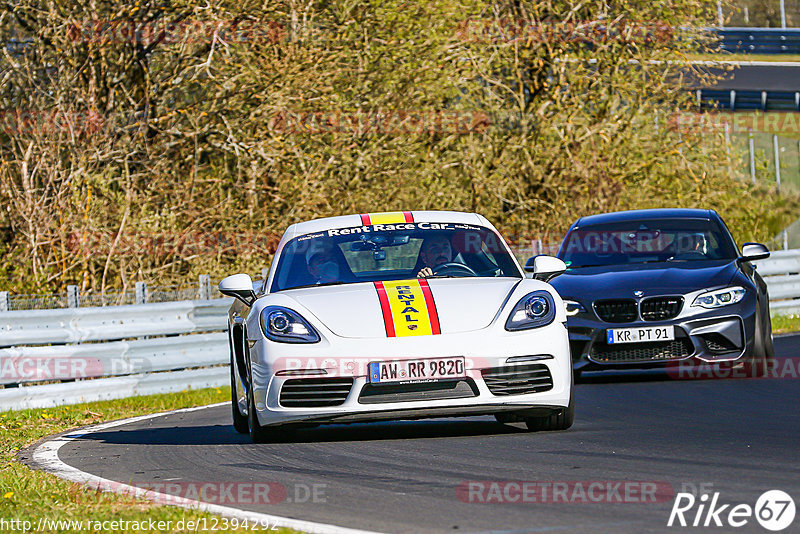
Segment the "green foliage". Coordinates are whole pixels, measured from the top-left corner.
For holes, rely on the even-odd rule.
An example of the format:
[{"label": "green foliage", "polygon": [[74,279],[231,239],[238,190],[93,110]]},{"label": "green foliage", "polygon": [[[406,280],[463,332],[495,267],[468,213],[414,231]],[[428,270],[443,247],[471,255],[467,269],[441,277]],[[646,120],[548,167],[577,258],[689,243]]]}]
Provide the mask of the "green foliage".
[{"label": "green foliage", "polygon": [[[292,222],[328,215],[401,209],[455,209],[481,212],[513,241],[559,238],[574,218],[594,212],[654,206],[714,207],[724,214],[738,239],[764,239],[788,222],[797,204],[737,180],[721,140],[666,128],[670,115],[693,107],[686,83],[685,53],[695,52],[702,35],[677,34],[670,28],[703,26],[715,7],[699,0],[628,1],[611,4],[564,1],[288,1],[218,0],[198,8],[189,3],[147,1],[125,6],[106,0],[91,2],[21,0],[10,4],[0,17],[0,37],[25,39],[28,44],[0,60],[5,82],[0,90],[3,109],[32,111],[35,127],[5,127],[0,135],[0,225],[8,235],[0,271],[8,274],[3,289],[41,291],[79,282],[87,292],[129,287],[137,280],[166,283],[193,280],[201,273],[257,272],[267,264],[281,231]],[[147,30],[136,40],[91,21],[118,21]]]}]

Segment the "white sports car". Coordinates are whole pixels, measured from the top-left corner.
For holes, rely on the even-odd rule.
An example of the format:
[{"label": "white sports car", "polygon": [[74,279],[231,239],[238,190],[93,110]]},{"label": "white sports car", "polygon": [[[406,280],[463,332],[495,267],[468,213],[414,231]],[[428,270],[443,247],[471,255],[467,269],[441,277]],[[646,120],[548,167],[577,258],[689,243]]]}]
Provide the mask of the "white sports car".
[{"label": "white sports car", "polygon": [[230,275],[218,285],[222,293],[236,298],[229,312],[233,424],[258,443],[302,425],[481,414],[494,414],[500,422],[525,422],[530,430],[562,430],[571,427],[574,416],[573,382],[564,304],[547,280],[566,269],[562,261],[548,256],[533,257],[525,267],[534,277],[526,278],[502,237],[481,215],[453,212],[419,211],[351,215],[315,220],[290,226],[280,241],[266,281],[255,286],[247,274]]}]

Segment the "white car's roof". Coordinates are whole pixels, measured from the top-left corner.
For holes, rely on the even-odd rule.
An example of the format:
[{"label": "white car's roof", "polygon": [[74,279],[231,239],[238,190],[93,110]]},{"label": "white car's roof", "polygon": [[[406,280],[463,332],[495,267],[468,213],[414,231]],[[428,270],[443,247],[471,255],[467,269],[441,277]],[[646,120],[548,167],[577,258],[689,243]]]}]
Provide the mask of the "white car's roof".
[{"label": "white car's roof", "polygon": [[411,211],[409,212],[389,212],[349,215],[323,218],[295,224],[289,227],[283,237],[284,242],[299,236],[333,229],[354,227],[369,224],[413,222],[430,222],[480,225],[495,230],[494,226],[482,216],[474,213],[470,213],[450,211]]}]

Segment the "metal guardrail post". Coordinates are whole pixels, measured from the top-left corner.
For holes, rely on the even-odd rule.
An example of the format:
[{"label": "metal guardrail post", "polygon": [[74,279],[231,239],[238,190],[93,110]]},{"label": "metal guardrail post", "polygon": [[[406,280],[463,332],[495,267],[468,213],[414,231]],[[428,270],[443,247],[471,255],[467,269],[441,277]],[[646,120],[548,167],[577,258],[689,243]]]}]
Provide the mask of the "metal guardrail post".
[{"label": "metal guardrail post", "polygon": [[748,128],[748,143],[749,147],[750,167],[750,171],[752,179],[753,184],[757,183],[756,182],[755,158],[755,154],[753,134],[752,128]]},{"label": "metal guardrail post", "polygon": [[77,285],[67,285],[67,303],[69,308],[76,308],[80,307],[79,289]]},{"label": "metal guardrail post", "polygon": [[146,282],[141,281],[135,283],[135,304],[146,304],[148,299],[148,295],[147,286]]},{"label": "metal guardrail post", "polygon": [[199,296],[200,300],[210,300],[211,296],[210,285],[210,275],[204,274],[199,276]]},{"label": "metal guardrail post", "polygon": [[781,186],[780,163],[779,150],[779,146],[778,137],[775,133],[773,136],[774,160],[776,172],[776,182],[777,190],[780,194]]},{"label": "metal guardrail post", "polygon": [[785,0],[780,0],[781,25],[781,29],[786,29],[786,17]]},{"label": "metal guardrail post", "polygon": [[10,295],[8,291],[0,291],[0,312],[10,311],[11,306],[10,305]]},{"label": "metal guardrail post", "polygon": [[732,111],[735,111],[736,99],[736,91],[731,89],[730,94],[730,104],[729,106]]}]

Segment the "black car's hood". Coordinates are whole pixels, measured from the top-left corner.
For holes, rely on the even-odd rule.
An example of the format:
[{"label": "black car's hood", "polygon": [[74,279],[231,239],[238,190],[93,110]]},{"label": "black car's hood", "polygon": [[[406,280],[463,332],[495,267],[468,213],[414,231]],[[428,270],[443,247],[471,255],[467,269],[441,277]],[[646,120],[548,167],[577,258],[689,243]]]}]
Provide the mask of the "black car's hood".
[{"label": "black car's hood", "polygon": [[669,263],[635,264],[592,267],[572,269],[556,277],[550,282],[564,299],[586,297],[593,299],[606,298],[633,297],[634,291],[641,290],[646,295],[684,294],[692,291],[729,285],[739,269],[736,260],[719,260],[717,261],[690,261]]}]

